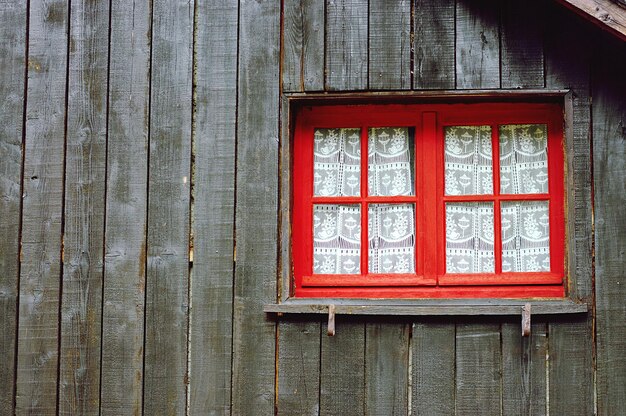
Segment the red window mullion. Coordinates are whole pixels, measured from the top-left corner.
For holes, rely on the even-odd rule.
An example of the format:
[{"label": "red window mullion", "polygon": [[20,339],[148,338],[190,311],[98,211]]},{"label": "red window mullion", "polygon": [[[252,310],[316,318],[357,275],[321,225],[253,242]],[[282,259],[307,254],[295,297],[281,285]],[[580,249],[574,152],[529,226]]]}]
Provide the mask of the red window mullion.
[{"label": "red window mullion", "polygon": [[493,180],[493,193],[495,197],[494,204],[494,250],[495,274],[502,274],[502,252],[501,229],[501,216],[500,199],[496,197],[500,196],[500,175],[499,152],[499,133],[497,125],[492,125],[492,158]]},{"label": "red window mullion", "polygon": [[368,207],[365,199],[368,194],[368,168],[369,164],[368,155],[368,130],[366,126],[361,126],[361,181],[360,186],[361,208],[361,274],[365,275],[369,274],[368,266],[369,244],[368,215]]},{"label": "red window mullion", "polygon": [[[442,238],[438,225],[441,219],[438,194],[441,183],[440,173],[441,167],[436,165],[439,159],[437,141],[436,112],[424,112],[422,116],[422,173],[421,178],[423,194],[420,199],[422,210],[421,220],[424,237],[422,243],[424,277],[429,278],[435,278],[438,274],[438,260],[443,258],[445,262],[445,252],[442,256],[440,251],[445,249],[445,242],[442,246]],[[431,180],[434,174],[437,180]]]}]

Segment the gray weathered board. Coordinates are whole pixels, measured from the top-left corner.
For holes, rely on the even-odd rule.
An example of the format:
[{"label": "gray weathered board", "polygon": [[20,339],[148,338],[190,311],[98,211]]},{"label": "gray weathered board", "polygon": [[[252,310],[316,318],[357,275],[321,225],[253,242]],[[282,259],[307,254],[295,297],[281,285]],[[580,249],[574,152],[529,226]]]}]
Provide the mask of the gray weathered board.
[{"label": "gray weathered board", "polygon": [[[626,413],[625,214],[626,51],[624,42],[592,26],[555,1],[385,0],[196,1],[20,0],[0,4],[0,414],[190,414],[371,415],[594,414],[609,416]],[[534,303],[530,338],[520,337],[519,302],[394,301],[391,308],[374,302],[339,302],[335,337],[326,336],[327,302],[275,304],[289,294],[290,151],[293,126],[287,96],[320,101],[329,95],[351,97],[364,93],[386,100],[390,96],[459,101],[476,92],[477,100],[563,96],[563,90],[571,91],[565,99],[569,294],[579,301]]]}]

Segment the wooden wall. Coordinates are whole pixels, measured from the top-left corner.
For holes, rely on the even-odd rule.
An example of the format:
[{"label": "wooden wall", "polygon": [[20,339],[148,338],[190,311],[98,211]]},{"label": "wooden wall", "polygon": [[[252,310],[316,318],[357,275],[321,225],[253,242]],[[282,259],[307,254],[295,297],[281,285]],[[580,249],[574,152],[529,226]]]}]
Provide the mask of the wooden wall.
[{"label": "wooden wall", "polygon": [[[280,1],[161,0],[19,0],[0,3],[0,358],[0,414],[381,415],[625,415],[626,409],[626,237],[626,47],[560,6],[545,1],[447,0],[288,0]],[[574,92],[573,141],[567,169],[576,186],[568,190],[574,215],[567,220],[576,283],[571,292],[595,306],[587,317],[534,319],[531,338],[522,338],[517,318],[338,318],[336,337],[327,337],[320,317],[274,317],[263,314],[262,304],[275,302],[280,289],[279,236],[280,222],[288,220],[278,176],[289,174],[280,152],[288,142],[283,92],[470,89],[570,89]]]}]

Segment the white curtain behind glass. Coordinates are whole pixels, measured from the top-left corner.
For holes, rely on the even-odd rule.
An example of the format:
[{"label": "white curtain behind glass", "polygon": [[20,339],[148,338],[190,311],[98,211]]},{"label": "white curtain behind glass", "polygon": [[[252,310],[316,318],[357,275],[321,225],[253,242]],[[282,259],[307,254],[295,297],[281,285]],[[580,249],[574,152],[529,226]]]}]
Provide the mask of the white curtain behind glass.
[{"label": "white curtain behind glass", "polygon": [[412,151],[408,128],[370,128],[368,132],[368,195],[379,196],[413,195],[414,183],[412,171]]},{"label": "white curtain behind glass", "polygon": [[537,272],[550,270],[549,233],[549,205],[547,201],[524,201],[512,202],[502,202],[501,209],[502,257],[502,272]]},{"label": "white curtain behind glass", "polygon": [[[360,207],[353,205],[326,205],[314,205],[313,211],[314,229],[313,254],[315,274],[360,274]],[[369,237],[369,273],[410,273],[415,271],[415,214],[413,204],[373,204],[368,207]],[[314,196],[360,196],[360,129],[339,128],[335,129],[316,129],[314,133]],[[385,127],[368,129],[368,191],[370,195],[381,196],[414,195],[413,165],[414,161],[412,139],[408,128]]]},{"label": "white curtain behind glass", "polygon": [[313,233],[314,237],[313,252],[313,274],[360,274],[360,254],[361,220],[360,205],[334,205],[326,204],[313,206]]},{"label": "white curtain behind glass", "polygon": [[501,125],[499,130],[500,150],[500,183],[501,193],[510,194],[548,193],[547,125],[542,124],[535,124],[531,125]]},{"label": "white curtain behind glass", "polygon": [[465,202],[461,203],[446,203],[446,272],[454,274],[463,273],[491,273],[495,272],[494,245],[494,215],[493,202]]},{"label": "white curtain behind glass", "polygon": [[314,133],[314,196],[358,196],[360,192],[360,128],[338,128],[336,129],[316,129]]},{"label": "white curtain behind glass", "polygon": [[415,269],[415,216],[413,204],[371,204],[368,211],[369,247],[369,273],[413,273]]},{"label": "white curtain behind glass", "polygon": [[468,195],[489,194],[493,193],[493,180],[491,130],[491,126],[451,126],[445,128],[445,152],[444,156],[445,164],[445,195]]}]

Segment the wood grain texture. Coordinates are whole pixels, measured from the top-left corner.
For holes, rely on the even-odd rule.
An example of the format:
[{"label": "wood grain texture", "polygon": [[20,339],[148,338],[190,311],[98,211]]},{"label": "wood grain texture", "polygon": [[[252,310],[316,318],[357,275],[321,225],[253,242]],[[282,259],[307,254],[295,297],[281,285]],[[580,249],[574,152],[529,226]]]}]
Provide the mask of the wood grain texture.
[{"label": "wood grain texture", "polygon": [[[567,202],[569,291],[574,298],[589,299],[592,291],[592,277],[591,180],[590,130],[590,50],[589,35],[583,27],[576,25],[574,17],[563,13],[553,5],[548,11],[548,25],[546,39],[546,86],[550,88],[571,88],[573,93],[573,112],[571,120],[566,120],[566,139],[568,186]],[[549,407],[551,414],[585,415],[593,414],[593,406],[592,327],[590,317],[577,319],[551,321],[548,326],[550,362],[549,378],[550,382]]]},{"label": "wood grain texture", "polygon": [[113,2],[111,8],[110,71],[109,90],[109,121],[105,245],[105,271],[103,297],[101,400],[101,415],[140,414],[142,410],[142,396],[144,345],[145,283],[147,217],[147,175],[148,157],[151,6],[146,2]]},{"label": "wood grain texture", "polygon": [[278,2],[257,3],[251,0],[240,3],[238,91],[236,225],[236,250],[234,296],[232,414],[270,414],[274,413],[275,377],[275,323],[269,320],[262,311],[263,304],[276,299],[277,289],[278,169],[279,103],[279,68],[280,6]]},{"label": "wood grain texture", "polygon": [[581,416],[594,414],[594,404],[593,393],[594,389],[593,370],[591,327],[590,319],[581,319],[573,320],[569,319],[558,322],[550,322],[549,327],[549,410],[550,414]]},{"label": "wood grain texture", "polygon": [[325,2],[317,0],[296,0],[283,2],[283,47],[282,70],[282,86],[284,92],[299,91],[319,91],[324,89],[324,64]]},{"label": "wood grain texture", "polygon": [[539,0],[531,0],[526,2],[508,1],[502,2],[501,11],[501,79],[503,88],[540,88],[544,86],[544,68],[543,45],[544,14]]},{"label": "wood grain texture", "polygon": [[418,416],[436,416],[453,415],[455,411],[455,325],[450,322],[439,323],[429,322],[418,322],[413,325],[411,355],[412,353],[412,398],[411,402],[412,414]]},{"label": "wood grain texture", "polygon": [[109,1],[72,1],[70,13],[70,45],[68,87],[67,153],[66,157],[64,254],[63,261],[63,292],[61,310],[61,335],[59,393],[59,414],[99,414],[101,324],[106,162]]},{"label": "wood grain texture", "polygon": [[414,66],[413,89],[453,89],[455,85],[455,0],[416,0],[414,11]]},{"label": "wood grain texture", "polygon": [[299,318],[280,321],[278,335],[278,382],[277,415],[319,415],[320,357],[320,336],[327,336],[322,334],[323,325],[319,321]]},{"label": "wood grain texture", "polygon": [[325,88],[329,90],[363,90],[368,88],[368,0],[328,0],[326,7],[326,58],[325,62],[326,80]]},{"label": "wood grain texture", "polygon": [[178,415],[186,412],[187,368],[187,339],[189,302],[188,298],[190,191],[193,34],[194,1],[153,1],[150,124],[149,159],[149,179],[146,296],[146,310],[143,411],[147,414],[163,414]]},{"label": "wood grain texture", "polygon": [[521,416],[532,415],[542,416],[547,414],[546,377],[548,346],[547,327],[545,323],[531,324],[531,333],[529,337],[521,337],[521,323],[507,323],[502,324],[501,334],[502,338],[502,414],[513,416],[517,415]]},{"label": "wood grain texture", "polygon": [[57,410],[57,378],[59,331],[59,307],[61,292],[61,267],[64,163],[66,102],[68,3],[64,1],[37,2],[30,5],[30,11],[27,102],[25,132],[25,147],[20,286],[16,414],[28,413],[44,415],[55,414]]},{"label": "wood grain texture", "polygon": [[408,415],[409,329],[408,325],[391,321],[383,321],[366,324],[365,346],[365,415]]},{"label": "wood grain texture", "polygon": [[25,99],[26,35],[26,26],[27,14],[26,1],[0,3],[0,44],[0,213],[0,233],[3,237],[0,241],[0,357],[3,357],[0,363],[0,389],[0,415],[7,415],[15,413],[13,407],[15,375],[15,346],[17,326],[17,306],[19,267],[19,231],[21,211],[21,195],[22,143]]},{"label": "wood grain texture", "polygon": [[626,415],[626,326],[626,309],[623,304],[626,297],[626,266],[624,259],[626,252],[626,214],[623,208],[626,204],[626,100],[626,83],[623,78],[626,71],[626,48],[623,44],[611,43],[603,40],[605,47],[599,49],[597,70],[593,72],[592,89],[594,93],[593,114],[593,148],[595,236],[597,379],[598,415]]},{"label": "wood grain texture", "polygon": [[457,2],[456,9],[456,88],[500,88],[500,47],[499,24],[499,2],[492,0],[486,0],[472,1],[462,0]]},{"label": "wood grain texture", "polygon": [[[626,41],[626,10],[620,6],[620,0],[558,0],[558,2],[569,8],[584,18],[590,21],[623,41]],[[624,2],[621,2],[621,6],[623,6]]]},{"label": "wood grain texture", "polygon": [[364,367],[364,351],[365,325],[361,322],[343,320],[338,316],[336,327],[336,335],[331,337],[323,335],[321,342],[320,389],[320,415],[337,416],[363,415],[365,398],[364,385],[365,372]]},{"label": "wood grain texture", "polygon": [[218,0],[196,2],[195,84],[192,188],[193,192],[192,231],[194,246],[193,267],[191,273],[190,358],[189,414],[221,415],[230,413],[232,349],[233,262],[235,185],[235,135],[236,125],[238,5],[234,2],[225,2]]},{"label": "wood grain texture", "polygon": [[379,0],[371,0],[369,4],[369,54],[369,89],[391,89],[395,90],[410,89],[411,83],[411,4],[409,0],[395,0],[391,1]]},{"label": "wood grain texture", "polygon": [[577,17],[565,14],[557,5],[547,9],[549,24],[546,35],[546,87],[551,88],[567,88],[572,90],[573,100],[573,118],[565,123],[566,133],[571,132],[570,137],[566,141],[567,184],[568,188],[566,206],[568,245],[568,267],[570,276],[569,291],[574,298],[587,299],[591,295],[592,287],[591,277],[592,273],[591,184],[591,165],[590,144],[591,126],[590,113],[590,70],[592,46],[590,40],[590,33],[577,22]]},{"label": "wood grain texture", "polygon": [[491,415],[500,414],[501,406],[501,382],[500,378],[501,368],[500,328],[498,324],[468,324],[457,324],[456,340],[456,414],[463,415]]}]

